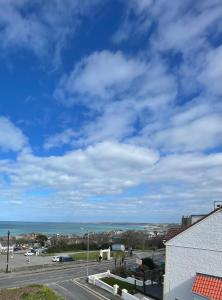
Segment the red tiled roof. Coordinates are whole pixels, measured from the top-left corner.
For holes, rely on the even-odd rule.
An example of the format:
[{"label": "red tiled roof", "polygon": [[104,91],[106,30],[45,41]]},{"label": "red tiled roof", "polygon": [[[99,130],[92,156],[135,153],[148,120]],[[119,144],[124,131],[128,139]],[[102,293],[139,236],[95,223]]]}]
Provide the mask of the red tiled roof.
[{"label": "red tiled roof", "polygon": [[199,272],[196,276],[192,289],[192,292],[201,296],[209,298],[211,300],[222,300],[222,278],[220,277],[211,276],[203,274],[199,274]]}]

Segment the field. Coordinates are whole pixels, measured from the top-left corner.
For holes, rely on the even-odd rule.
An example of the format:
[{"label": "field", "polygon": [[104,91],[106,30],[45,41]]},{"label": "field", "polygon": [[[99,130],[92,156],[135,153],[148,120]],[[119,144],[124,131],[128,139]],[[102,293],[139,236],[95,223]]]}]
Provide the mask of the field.
[{"label": "field", "polygon": [[[87,251],[83,252],[75,253],[72,253],[70,256],[75,260],[87,260]],[[99,256],[99,251],[90,251],[89,254],[89,260],[97,260]],[[124,256],[126,255],[124,253],[120,251],[121,252],[111,252],[111,257],[118,259],[119,259]],[[106,260],[106,254],[104,254],[102,258]]]},{"label": "field", "polygon": [[3,300],[64,300],[52,291],[52,290],[45,286],[39,285],[31,285],[26,287],[20,288],[6,289],[0,290],[0,299]]},{"label": "field", "polygon": [[[70,255],[74,260],[87,260],[87,252],[84,252],[80,253],[74,253]],[[89,252],[89,260],[97,260],[99,256],[99,251],[94,251],[96,252]]]}]

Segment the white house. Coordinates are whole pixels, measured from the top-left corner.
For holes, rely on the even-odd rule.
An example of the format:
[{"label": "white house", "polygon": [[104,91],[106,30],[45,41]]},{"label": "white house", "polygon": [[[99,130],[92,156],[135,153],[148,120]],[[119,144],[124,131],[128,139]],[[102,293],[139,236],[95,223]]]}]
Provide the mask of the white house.
[{"label": "white house", "polygon": [[[6,244],[4,244],[0,243],[0,253],[6,253],[8,248]],[[15,245],[10,245],[9,248],[9,253],[13,253]]]},{"label": "white house", "polygon": [[222,206],[216,210],[205,216],[166,242],[166,259],[164,285],[164,300],[208,300],[222,300]]}]

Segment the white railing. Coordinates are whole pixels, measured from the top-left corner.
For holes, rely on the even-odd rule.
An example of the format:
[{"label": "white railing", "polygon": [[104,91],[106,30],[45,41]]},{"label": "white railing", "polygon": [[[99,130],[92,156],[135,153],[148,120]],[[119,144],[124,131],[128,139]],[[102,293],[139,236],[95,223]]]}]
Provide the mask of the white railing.
[{"label": "white railing", "polygon": [[[110,272],[109,277],[110,277],[114,278],[118,280],[122,280],[121,281],[129,283],[134,285],[135,283],[136,280],[136,285],[139,286],[143,286],[143,281],[141,280],[136,279],[132,277],[130,277],[124,278],[111,273]],[[150,280],[146,280],[145,283],[145,285],[150,285],[151,283],[151,281]]]},{"label": "white railing", "polygon": [[122,299],[129,300],[138,300],[138,298],[134,296],[131,294],[130,295],[126,289],[123,289],[122,292]]},{"label": "white railing", "polygon": [[[111,286],[100,280],[101,278],[110,277],[114,278],[121,281],[126,282],[133,284],[135,283],[135,279],[131,277],[125,278],[123,278],[113,274],[108,270],[107,272],[102,273],[88,276],[88,282],[101,288],[113,294],[114,295],[116,295],[118,290],[118,285]],[[138,298],[129,293],[128,292],[126,289],[123,289],[122,292],[122,299],[129,300],[138,300]],[[139,280],[136,280],[138,286],[139,285],[143,285],[143,282]],[[149,298],[143,297],[142,300],[149,300]]]},{"label": "white railing", "polygon": [[98,279],[95,279],[95,285],[111,293],[113,293],[113,287]]},{"label": "white railing", "polygon": [[135,280],[136,281],[136,285],[141,286],[143,286],[143,281],[136,279],[132,277],[130,277],[124,278],[111,273],[110,272],[110,277],[114,278],[118,280],[120,280],[124,282],[130,283],[131,284],[135,284]]},{"label": "white railing", "polygon": [[[139,298],[135,297],[135,296],[128,293],[126,289],[123,289],[122,292],[122,299],[127,300],[138,300]],[[144,298],[140,298],[142,300],[150,300],[149,298],[143,297]]]}]

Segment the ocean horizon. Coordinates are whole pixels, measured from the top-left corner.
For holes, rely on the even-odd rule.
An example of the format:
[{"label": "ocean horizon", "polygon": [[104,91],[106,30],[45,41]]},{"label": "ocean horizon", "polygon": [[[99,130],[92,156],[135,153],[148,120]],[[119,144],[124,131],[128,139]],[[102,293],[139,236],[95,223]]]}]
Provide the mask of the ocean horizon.
[{"label": "ocean horizon", "polygon": [[36,233],[41,233],[49,235],[56,234],[73,234],[82,235],[86,233],[87,231],[92,232],[106,232],[116,230],[120,230],[124,231],[131,230],[144,230],[144,226],[148,223],[130,223],[124,222],[126,223],[116,222],[117,223],[111,222],[97,222],[93,223],[93,222],[88,223],[84,222],[80,222],[76,223],[72,222],[34,222],[12,221],[0,221],[0,237],[7,235],[8,230],[10,231],[10,235],[13,236],[25,234]]}]

